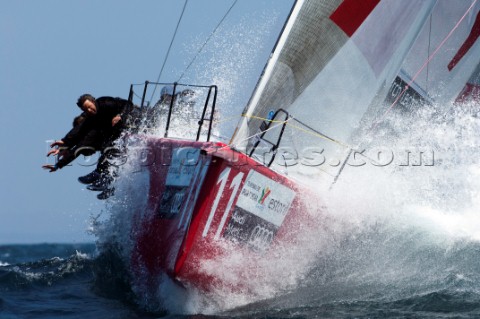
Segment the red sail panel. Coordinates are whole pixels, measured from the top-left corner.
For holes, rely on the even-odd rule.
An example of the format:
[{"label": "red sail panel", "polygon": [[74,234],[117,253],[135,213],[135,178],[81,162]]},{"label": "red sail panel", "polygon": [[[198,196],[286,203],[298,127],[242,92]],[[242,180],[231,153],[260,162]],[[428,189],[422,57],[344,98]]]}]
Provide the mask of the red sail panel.
[{"label": "red sail panel", "polygon": [[477,14],[476,20],[473,26],[469,35],[448,65],[448,68],[450,72],[464,56],[471,48],[478,38],[479,38],[480,34],[480,10]]},{"label": "red sail panel", "polygon": [[475,103],[480,103],[480,85],[473,84],[471,83],[467,83],[456,99],[454,104],[458,104]]},{"label": "red sail panel", "polygon": [[333,21],[350,37],[351,37],[377,5],[381,0],[344,0],[340,5],[331,15],[330,18]]}]

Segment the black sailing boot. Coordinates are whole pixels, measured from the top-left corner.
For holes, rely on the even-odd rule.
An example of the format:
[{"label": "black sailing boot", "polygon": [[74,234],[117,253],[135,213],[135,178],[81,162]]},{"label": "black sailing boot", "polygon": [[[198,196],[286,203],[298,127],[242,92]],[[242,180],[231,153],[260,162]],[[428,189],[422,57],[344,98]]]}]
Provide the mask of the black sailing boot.
[{"label": "black sailing boot", "polygon": [[101,174],[101,176],[95,181],[91,184],[87,186],[87,189],[94,191],[103,191],[109,188],[110,185],[113,181],[113,177],[111,177],[108,173],[106,174]]},{"label": "black sailing boot", "polygon": [[97,198],[100,200],[104,200],[114,195],[115,188],[113,187],[109,187],[111,188],[107,188],[97,195]]},{"label": "black sailing boot", "polygon": [[91,184],[98,180],[100,177],[102,175],[95,170],[90,173],[84,176],[79,177],[78,180],[80,183],[85,184]]}]

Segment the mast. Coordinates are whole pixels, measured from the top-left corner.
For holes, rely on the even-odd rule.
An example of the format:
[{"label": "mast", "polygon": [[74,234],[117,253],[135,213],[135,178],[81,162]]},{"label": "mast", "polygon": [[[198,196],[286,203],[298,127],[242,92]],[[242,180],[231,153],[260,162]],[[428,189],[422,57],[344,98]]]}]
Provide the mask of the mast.
[{"label": "mast", "polygon": [[243,112],[244,118],[241,118],[231,139],[231,143],[234,140],[237,133],[247,131],[245,118],[248,119],[253,113],[255,107],[272,74],[275,65],[283,48],[294,23],[305,0],[295,0],[295,1],[282,29],[273,48],[270,58],[267,62],[254,90]]}]

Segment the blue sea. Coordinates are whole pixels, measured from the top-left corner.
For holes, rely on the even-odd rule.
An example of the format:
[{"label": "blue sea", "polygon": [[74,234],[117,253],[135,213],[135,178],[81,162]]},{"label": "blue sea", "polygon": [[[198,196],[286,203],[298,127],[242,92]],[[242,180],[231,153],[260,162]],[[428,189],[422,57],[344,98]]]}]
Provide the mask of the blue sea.
[{"label": "blue sea", "polygon": [[[304,279],[304,283],[296,289],[267,300],[263,300],[215,314],[176,314],[159,311],[150,313],[139,308],[131,292],[126,275],[117,257],[111,252],[98,252],[94,244],[61,244],[5,245],[0,247],[0,318],[201,318],[480,318],[480,244],[460,243],[446,251],[432,249],[416,250],[416,256],[396,252],[405,259],[410,259],[407,264],[415,263],[424,270],[424,274],[415,274],[411,279],[407,272],[402,279],[385,282],[384,278],[369,278],[369,273],[364,273],[364,277],[350,282],[344,278],[359,275],[350,273],[338,274],[342,264],[356,264],[360,270],[364,267],[365,257],[354,259],[359,252],[351,251],[350,260],[334,259],[320,261]],[[355,237],[355,242],[362,241],[364,252],[374,248],[370,243],[378,241],[370,237],[361,239]],[[347,240],[343,245],[352,248]],[[393,266],[391,271],[402,271]]]}]

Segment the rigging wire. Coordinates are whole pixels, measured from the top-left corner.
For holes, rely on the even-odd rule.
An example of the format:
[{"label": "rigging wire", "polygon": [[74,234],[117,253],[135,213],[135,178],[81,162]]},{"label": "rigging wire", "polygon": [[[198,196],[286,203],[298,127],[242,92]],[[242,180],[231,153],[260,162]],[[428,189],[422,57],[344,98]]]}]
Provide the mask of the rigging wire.
[{"label": "rigging wire", "polygon": [[[428,43],[427,54],[427,59],[430,54],[431,46],[431,38],[432,24],[433,14],[430,14],[429,29]],[[428,95],[429,74],[429,63],[426,68],[426,84],[425,91]]]},{"label": "rigging wire", "polygon": [[237,2],[239,0],[235,0],[222,18],[214,29],[206,40],[202,45],[197,52],[194,57],[182,73],[177,81],[178,82],[182,79],[185,74],[192,65],[206,45],[226,18],[233,8]]},{"label": "rigging wire", "polygon": [[[177,32],[182,19],[188,2],[188,0],[185,0],[180,17],[179,18],[173,35],[169,46],[165,57],[160,71],[156,81],[158,83],[160,79],[167,61],[172,47],[174,41],[176,37]],[[155,84],[154,89],[152,95],[150,99],[151,100],[152,100],[156,90],[157,86]]]}]

